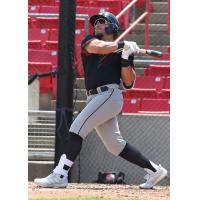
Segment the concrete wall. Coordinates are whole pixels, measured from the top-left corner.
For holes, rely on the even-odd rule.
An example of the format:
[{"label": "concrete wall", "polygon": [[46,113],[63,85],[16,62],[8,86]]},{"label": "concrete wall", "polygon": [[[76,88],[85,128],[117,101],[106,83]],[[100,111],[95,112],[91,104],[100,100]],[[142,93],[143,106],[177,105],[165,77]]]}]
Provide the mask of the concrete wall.
[{"label": "concrete wall", "polygon": [[32,181],[36,178],[41,178],[45,177],[51,173],[54,168],[54,166],[53,161],[29,161],[28,164],[28,181]]},{"label": "concrete wall", "polygon": [[39,86],[40,87],[39,81],[37,78],[33,83],[28,86],[28,110],[39,110],[39,96],[40,90]]}]

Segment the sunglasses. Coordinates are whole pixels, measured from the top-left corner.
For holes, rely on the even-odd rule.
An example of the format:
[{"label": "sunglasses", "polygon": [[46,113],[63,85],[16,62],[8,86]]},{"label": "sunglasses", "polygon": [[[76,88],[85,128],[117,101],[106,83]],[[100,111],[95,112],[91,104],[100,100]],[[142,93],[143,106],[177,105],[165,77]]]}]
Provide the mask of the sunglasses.
[{"label": "sunglasses", "polygon": [[95,27],[98,22],[101,24],[106,24],[110,23],[103,18],[101,18],[97,19],[94,23],[94,25]]}]

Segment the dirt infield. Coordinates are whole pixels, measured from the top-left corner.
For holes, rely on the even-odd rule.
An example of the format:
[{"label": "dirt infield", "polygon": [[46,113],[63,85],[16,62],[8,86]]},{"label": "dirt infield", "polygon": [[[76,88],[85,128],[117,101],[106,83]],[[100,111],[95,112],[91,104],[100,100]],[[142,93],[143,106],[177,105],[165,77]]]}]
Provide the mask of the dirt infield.
[{"label": "dirt infield", "polygon": [[115,185],[93,184],[87,184],[79,183],[81,184],[74,183],[70,183],[66,189],[59,189],[41,188],[37,187],[31,182],[29,182],[28,187],[29,198],[57,198],[78,197],[102,197],[108,200],[169,200],[170,198],[170,189],[171,188],[167,187],[156,186],[155,189],[151,190],[142,190],[137,187],[138,186],[130,185]]}]

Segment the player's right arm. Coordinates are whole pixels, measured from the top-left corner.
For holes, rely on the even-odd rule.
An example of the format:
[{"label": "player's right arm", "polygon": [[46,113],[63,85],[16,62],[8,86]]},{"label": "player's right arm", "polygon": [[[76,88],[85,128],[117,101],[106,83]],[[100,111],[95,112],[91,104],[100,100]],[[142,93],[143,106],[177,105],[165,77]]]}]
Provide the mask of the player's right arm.
[{"label": "player's right arm", "polygon": [[117,50],[118,48],[118,43],[113,41],[114,42],[103,41],[98,39],[94,39],[88,43],[85,47],[85,49],[88,53],[97,54],[109,54]]},{"label": "player's right arm", "polygon": [[82,41],[81,45],[82,49],[85,53],[94,54],[109,54],[117,50],[118,49],[123,49],[121,48],[126,47],[128,42],[124,42],[122,41],[118,42],[112,41],[105,41],[97,39],[95,36],[89,35],[82,40]]},{"label": "player's right arm", "polygon": [[135,42],[123,41],[118,42],[114,41],[105,41],[97,39],[95,36],[89,35],[83,39],[83,40],[81,44],[82,49],[88,53],[91,54],[108,54],[112,53],[118,49],[123,49],[121,48],[128,49],[130,48],[130,46],[137,51],[135,48],[136,48],[136,44]]},{"label": "player's right arm", "polygon": [[[89,35],[82,40],[81,46],[83,50],[84,51],[90,54],[109,54],[115,51],[119,48],[119,43],[118,43],[114,41],[110,42],[97,39],[95,36]],[[123,45],[122,46],[123,48]]]}]

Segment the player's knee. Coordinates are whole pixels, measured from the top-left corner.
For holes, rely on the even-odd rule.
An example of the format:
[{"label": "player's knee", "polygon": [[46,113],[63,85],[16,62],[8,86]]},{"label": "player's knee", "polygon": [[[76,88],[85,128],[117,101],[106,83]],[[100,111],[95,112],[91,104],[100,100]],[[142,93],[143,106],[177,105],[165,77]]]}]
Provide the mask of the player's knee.
[{"label": "player's knee", "polygon": [[122,139],[118,140],[116,140],[111,143],[108,143],[105,145],[108,151],[113,154],[113,155],[118,156],[124,148],[126,144],[126,141]]},{"label": "player's knee", "polygon": [[84,139],[86,138],[89,132],[88,128],[77,120],[75,120],[72,124],[69,131],[74,133],[78,135]]}]

